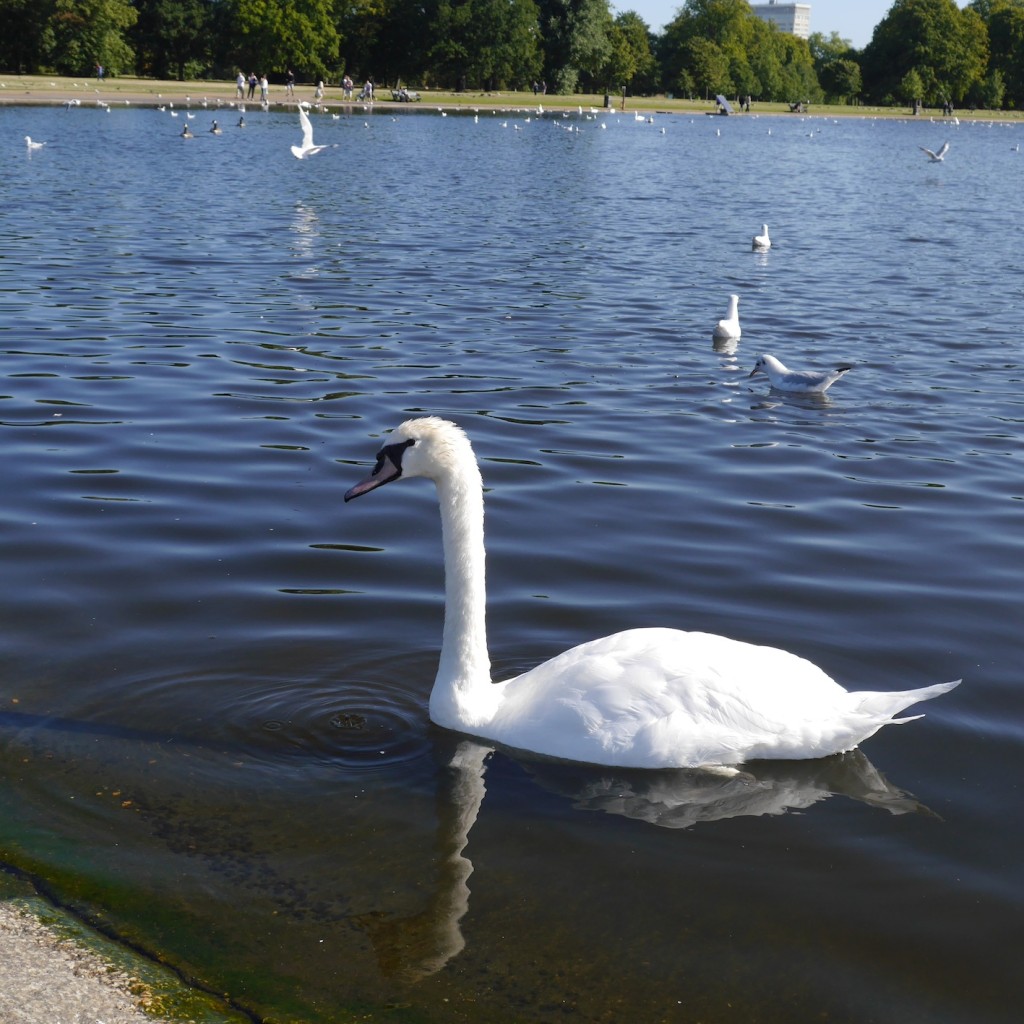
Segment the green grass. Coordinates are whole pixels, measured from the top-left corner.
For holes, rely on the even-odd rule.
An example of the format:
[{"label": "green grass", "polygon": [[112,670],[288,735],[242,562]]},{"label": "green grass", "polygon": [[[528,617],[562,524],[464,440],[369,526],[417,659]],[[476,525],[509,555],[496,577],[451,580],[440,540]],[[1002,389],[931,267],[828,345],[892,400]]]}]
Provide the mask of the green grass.
[{"label": "green grass", "polygon": [[[128,101],[156,105],[164,102],[200,104],[202,100],[230,102],[236,97],[234,81],[193,81],[183,82],[126,77],[109,78],[101,83],[89,78],[66,78],[44,75],[0,75],[0,103],[62,103],[70,97],[88,103],[103,100],[109,102]],[[409,85],[421,94],[421,102],[409,106],[507,110],[535,108],[540,105],[549,110],[604,108],[604,94],[586,94],[563,96],[551,94],[536,96],[531,91],[501,92],[426,90]],[[679,114],[714,112],[714,101],[694,101],[663,96],[625,98],[626,111],[681,113]],[[811,104],[809,114],[818,117],[851,117],[913,118],[910,107],[891,107]],[[959,119],[1024,121],[1024,111],[957,111]],[[752,114],[768,115],[789,114],[788,103],[754,102]],[[328,85],[325,90],[324,103],[338,107],[344,101],[339,85]],[[313,101],[314,85],[309,82],[296,85],[295,98]],[[286,99],[283,85],[272,84],[269,97],[272,104],[283,104]],[[917,119],[942,118],[941,109],[925,108]],[[616,111],[622,108],[622,94],[611,93],[610,102]],[[390,88],[379,87],[377,100],[390,102]]]}]

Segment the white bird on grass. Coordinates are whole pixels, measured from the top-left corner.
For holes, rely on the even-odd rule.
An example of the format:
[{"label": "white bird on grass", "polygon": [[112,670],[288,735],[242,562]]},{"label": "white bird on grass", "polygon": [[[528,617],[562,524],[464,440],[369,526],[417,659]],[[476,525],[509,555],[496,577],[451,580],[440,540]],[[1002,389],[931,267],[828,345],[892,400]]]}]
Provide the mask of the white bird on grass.
[{"label": "white bird on grass", "polygon": [[738,313],[739,296],[733,293],[730,297],[728,311],[726,317],[718,322],[713,331],[713,339],[718,340],[738,340],[741,336],[741,331]]},{"label": "white bird on grass", "polygon": [[770,249],[772,244],[770,238],[767,224],[763,224],[761,233],[752,237],[752,250],[757,251],[764,251]]},{"label": "white bird on grass", "polygon": [[818,394],[823,393],[840,377],[853,368],[851,365],[843,365],[827,371],[800,371],[788,369],[779,359],[768,353],[758,357],[749,377],[763,372],[768,376],[772,388],[789,393]]},{"label": "white bird on grass", "polygon": [[298,110],[303,137],[301,146],[292,145],[290,148],[293,155],[300,160],[316,154],[328,148],[334,148],[333,146],[323,145],[314,145],[312,125],[304,109],[300,106]]},{"label": "white bird on grass", "polygon": [[37,151],[43,148],[47,144],[44,142],[33,141],[30,136],[26,135],[25,138],[26,147],[29,152]]},{"label": "white bird on grass", "polygon": [[918,146],[929,158],[933,162],[942,162],[944,159],[950,145],[948,141],[945,141],[937,152],[934,152],[927,148],[922,146]]},{"label": "white bird on grass", "polygon": [[898,692],[849,692],[809,661],[787,652],[704,633],[662,628],[632,629],[580,645],[508,681],[492,684],[486,634],[486,614],[483,486],[478,464],[466,434],[454,424],[433,416],[405,421],[379,451],[372,473],[345,493],[346,502],[402,477],[425,477],[434,481],[440,505],[445,569],[445,617],[438,669],[429,700],[430,719],[439,726],[540,755],[593,764],[641,768],[734,766],[753,759],[812,759],[850,750],[888,724],[910,721],[896,716],[909,706],[951,690],[959,681]]}]

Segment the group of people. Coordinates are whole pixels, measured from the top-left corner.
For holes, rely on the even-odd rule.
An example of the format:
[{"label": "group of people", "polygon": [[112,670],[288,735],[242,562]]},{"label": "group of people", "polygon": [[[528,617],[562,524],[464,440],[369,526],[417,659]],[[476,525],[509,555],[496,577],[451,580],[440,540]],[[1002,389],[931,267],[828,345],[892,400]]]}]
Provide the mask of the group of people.
[{"label": "group of people", "polygon": [[[253,71],[247,77],[240,69],[236,79],[236,98],[241,99],[254,99],[257,86],[260,90],[260,102],[264,104],[268,102],[269,84],[265,74],[258,77]],[[357,98],[361,101],[374,101],[374,85],[372,77],[367,79]],[[344,100],[353,100],[354,83],[351,77],[346,73],[341,82]],[[295,94],[295,72],[288,68],[285,78],[285,92],[287,97],[292,98]],[[322,78],[317,81],[314,97],[318,103],[323,99],[325,84]]]},{"label": "group of people", "polygon": [[[260,102],[265,105],[268,101],[269,89],[269,84],[266,74],[258,76],[253,71],[247,76],[239,70],[236,80],[236,98],[241,99],[254,99],[256,87],[260,88]],[[289,82],[288,91],[293,93],[294,83],[294,74],[289,70]]]}]

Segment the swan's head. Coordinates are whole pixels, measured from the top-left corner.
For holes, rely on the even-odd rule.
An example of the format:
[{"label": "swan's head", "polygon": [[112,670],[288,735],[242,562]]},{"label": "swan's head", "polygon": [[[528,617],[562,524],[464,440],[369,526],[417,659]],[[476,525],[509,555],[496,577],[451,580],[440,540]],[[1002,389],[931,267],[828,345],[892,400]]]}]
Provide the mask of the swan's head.
[{"label": "swan's head", "polygon": [[343,498],[346,502],[401,477],[421,476],[437,481],[461,462],[475,462],[469,441],[463,430],[455,424],[437,417],[425,417],[405,421],[389,435],[388,442],[378,451],[373,471],[362,481],[347,491]]}]

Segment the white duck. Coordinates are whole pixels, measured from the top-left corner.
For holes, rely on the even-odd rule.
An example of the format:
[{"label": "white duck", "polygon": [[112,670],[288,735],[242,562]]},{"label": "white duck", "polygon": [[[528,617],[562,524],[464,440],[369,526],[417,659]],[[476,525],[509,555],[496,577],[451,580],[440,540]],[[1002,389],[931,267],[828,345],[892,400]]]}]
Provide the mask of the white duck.
[{"label": "white duck", "polygon": [[717,340],[738,340],[741,336],[741,331],[738,313],[739,296],[732,293],[726,317],[718,322],[713,331],[713,338]]},{"label": "white duck", "polygon": [[290,148],[293,155],[300,160],[316,154],[333,146],[323,145],[313,145],[313,131],[311,123],[305,110],[301,105],[298,110],[303,136],[301,146],[292,145]]},{"label": "white duck", "polygon": [[767,224],[763,224],[762,229],[760,234],[756,235],[752,238],[752,251],[765,251],[771,248],[772,244],[770,238]]},{"label": "white duck", "polygon": [[640,768],[731,766],[752,759],[808,759],[852,749],[887,723],[910,721],[893,717],[909,706],[951,690],[960,680],[902,692],[848,692],[810,662],[787,652],[702,633],[660,628],[633,629],[580,645],[512,679],[495,685],[491,682],[485,623],[485,562],[482,478],[468,438],[457,425],[432,416],[404,422],[379,452],[372,474],[345,493],[346,502],[398,478],[422,476],[434,480],[440,504],[445,566],[445,615],[439,665],[429,702],[430,719],[438,725],[526,751],[578,762]]},{"label": "white duck", "polygon": [[763,354],[757,359],[749,377],[763,372],[768,376],[772,388],[784,392],[808,394],[822,394],[840,377],[853,368],[851,365],[842,365],[826,371],[801,371],[788,369],[779,359],[769,354]]}]

